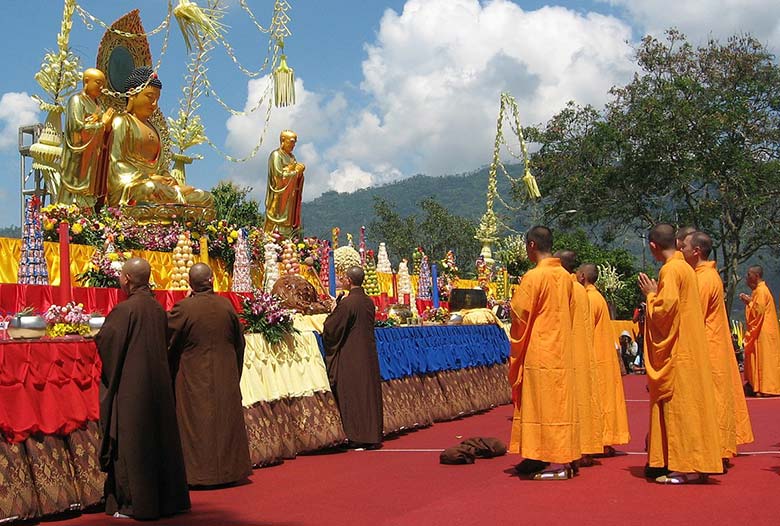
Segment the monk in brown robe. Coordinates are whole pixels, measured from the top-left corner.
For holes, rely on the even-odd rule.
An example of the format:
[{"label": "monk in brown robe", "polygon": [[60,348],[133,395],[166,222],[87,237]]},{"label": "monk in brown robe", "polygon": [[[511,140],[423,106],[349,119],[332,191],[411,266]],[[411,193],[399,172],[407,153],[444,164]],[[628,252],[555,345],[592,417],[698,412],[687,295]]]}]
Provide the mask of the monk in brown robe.
[{"label": "monk in brown robe", "polygon": [[708,355],[704,317],[701,306],[695,272],[676,249],[675,230],[670,224],[659,224],[652,228],[649,235],[649,247],[655,259],[664,263],[657,282],[641,272],[638,285],[646,297],[645,358],[650,400],[650,425],[648,439],[648,465],[645,472],[649,476],[657,475],[656,482],[667,484],[682,484],[706,481],[708,473],[722,473],[721,449],[717,423],[712,372]]},{"label": "monk in brown robe", "polygon": [[551,257],[552,233],[546,226],[535,226],[526,233],[526,247],[529,259],[537,265],[524,275],[511,300],[511,313],[509,377],[515,409],[513,417],[509,451],[522,454],[525,460],[516,466],[518,474],[530,474],[534,480],[564,480],[575,476],[576,468],[573,464],[581,455],[580,435],[575,377],[574,343],[572,329],[574,306],[572,299],[573,282],[558,258]]},{"label": "monk in brown robe", "polygon": [[325,348],[325,358],[330,385],[341,414],[344,432],[350,443],[357,447],[376,448],[382,443],[383,413],[380,371],[374,333],[375,311],[374,303],[365,293],[362,287],[365,272],[359,267],[350,267],[341,279],[341,287],[349,290],[349,295],[338,302],[335,308],[325,321],[322,335]]},{"label": "monk in brown robe", "polygon": [[758,265],[749,267],[746,279],[748,285],[753,291],[750,296],[744,293],[740,294],[740,299],[747,305],[745,310],[747,327],[744,339],[745,353],[745,365],[744,370],[747,383],[745,388],[746,392],[752,395],[780,395],[780,327],[774,300],[771,292],[763,278],[763,268]]},{"label": "monk in brown robe", "polygon": [[168,316],[169,358],[174,379],[177,418],[180,430],[188,483],[192,486],[211,486],[229,484],[246,478],[252,472],[239,383],[242,369],[245,342],[240,322],[230,301],[213,292],[213,275],[208,265],[199,262],[189,270],[189,279],[192,295],[175,304]]},{"label": "monk in brown robe", "polygon": [[166,314],[149,289],[150,264],[145,260],[133,257],[124,264],[119,278],[121,287],[128,297],[110,312],[95,339],[102,363],[100,398],[100,422],[102,433],[100,452],[100,467],[108,474],[105,485],[106,513],[118,517],[131,517],[141,520],[151,520],[189,510],[190,502],[176,416],[173,391],[167,357],[166,330]]},{"label": "monk in brown robe", "polygon": [[693,267],[696,274],[702,308],[705,318],[705,325],[710,362],[712,369],[716,400],[716,406],[721,442],[721,454],[727,467],[730,463],[729,458],[737,455],[737,445],[753,442],[753,434],[744,394],[739,370],[734,351],[724,297],[723,284],[714,262],[709,260],[713,244],[710,236],[703,232],[695,232],[686,236],[681,251],[687,263]]},{"label": "monk in brown robe", "polygon": [[555,252],[554,256],[559,258],[564,269],[569,272],[573,283],[572,298],[574,305],[574,317],[572,325],[574,350],[576,397],[580,427],[580,443],[582,454],[579,466],[588,467],[593,465],[593,455],[603,454],[603,416],[597,374],[597,362],[594,344],[594,327],[591,317],[588,295],[583,285],[578,282],[576,274],[576,252],[569,250]]}]

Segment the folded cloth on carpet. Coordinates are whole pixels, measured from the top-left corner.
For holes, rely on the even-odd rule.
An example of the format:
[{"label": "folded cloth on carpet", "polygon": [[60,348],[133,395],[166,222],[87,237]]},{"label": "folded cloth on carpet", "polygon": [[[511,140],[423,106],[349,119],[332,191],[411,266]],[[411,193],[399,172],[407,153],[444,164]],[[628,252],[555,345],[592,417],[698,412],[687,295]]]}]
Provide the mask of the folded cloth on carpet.
[{"label": "folded cloth on carpet", "polygon": [[491,458],[503,455],[507,452],[507,447],[503,442],[496,438],[490,437],[475,437],[464,440],[457,446],[445,449],[440,455],[440,463],[449,465],[468,464],[473,464],[476,458]]}]

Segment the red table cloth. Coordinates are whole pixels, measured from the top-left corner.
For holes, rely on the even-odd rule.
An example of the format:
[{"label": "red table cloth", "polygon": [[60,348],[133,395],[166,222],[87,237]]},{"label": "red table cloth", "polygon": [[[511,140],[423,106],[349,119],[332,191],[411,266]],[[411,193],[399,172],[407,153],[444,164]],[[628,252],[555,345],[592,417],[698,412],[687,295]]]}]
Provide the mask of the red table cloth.
[{"label": "red table cloth", "polygon": [[101,363],[94,341],[90,340],[72,341],[46,340],[30,341],[0,341],[0,431],[6,440],[13,442],[21,442],[34,433],[66,435],[81,427],[88,421],[99,419],[99,407],[98,403]]},{"label": "red table cloth", "polygon": [[[59,303],[59,286],[11,284],[0,284],[0,312],[8,314],[15,314],[28,307],[32,307],[36,313],[44,313],[50,305]],[[72,292],[73,301],[84,304],[85,312],[107,315],[115,305],[126,298],[120,289],[112,288],[95,288],[73,287]],[[184,298],[187,294],[187,290],[155,290],[154,294],[165,310],[170,310],[174,304]],[[229,299],[239,313],[241,309],[241,295],[233,292],[217,292]]]}]

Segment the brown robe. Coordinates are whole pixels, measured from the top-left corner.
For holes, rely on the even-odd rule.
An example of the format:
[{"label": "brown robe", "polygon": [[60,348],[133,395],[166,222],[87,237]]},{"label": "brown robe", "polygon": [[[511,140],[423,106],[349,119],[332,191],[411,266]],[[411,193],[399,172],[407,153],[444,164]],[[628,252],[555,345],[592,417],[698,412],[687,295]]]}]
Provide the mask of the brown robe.
[{"label": "brown robe", "polygon": [[107,514],[121,513],[139,519],[153,519],[189,510],[190,503],[175,411],[174,400],[166,351],[166,314],[147,287],[132,291],[128,299],[118,304],[110,313],[95,339],[102,362],[100,398],[100,420],[102,435],[100,454],[101,469],[107,473],[105,489]]},{"label": "brown robe", "polygon": [[356,443],[377,444],[382,442],[383,416],[381,382],[374,330],[375,310],[374,304],[361,287],[351,288],[349,295],[340,302],[324,322],[323,337],[329,381],[341,414],[344,432],[349,440]]},{"label": "brown robe", "polygon": [[194,293],[173,306],[168,317],[169,353],[172,373],[175,379],[176,412],[180,430],[188,483],[192,485],[217,485],[235,482],[245,478],[252,472],[239,383],[242,368],[245,342],[241,325],[230,301],[208,290]]}]

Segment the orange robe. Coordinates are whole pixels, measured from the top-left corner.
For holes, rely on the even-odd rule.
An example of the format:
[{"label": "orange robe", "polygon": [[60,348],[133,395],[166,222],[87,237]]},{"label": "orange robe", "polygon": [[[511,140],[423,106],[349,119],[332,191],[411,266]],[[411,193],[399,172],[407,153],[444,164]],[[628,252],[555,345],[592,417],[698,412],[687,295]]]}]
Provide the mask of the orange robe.
[{"label": "orange robe", "polygon": [[736,455],[737,445],[753,442],[753,434],[744,394],[739,370],[732,342],[728,318],[726,311],[722,281],[713,261],[706,261],[699,265],[695,269],[702,308],[705,319],[705,330],[714,383],[717,417],[721,439],[721,457],[726,458]]},{"label": "orange robe", "polygon": [[608,307],[605,299],[594,285],[590,284],[585,287],[589,301],[592,324],[594,328],[594,346],[597,364],[596,372],[602,408],[603,420],[603,428],[602,445],[627,444],[630,440],[630,436],[625,398],[618,356],[616,352],[615,339]]},{"label": "orange robe", "polygon": [[765,282],[761,281],[753,292],[750,303],[746,307],[746,314],[747,330],[745,336],[745,378],[751,385],[756,393],[780,395],[780,327],[773,297]]},{"label": "orange robe", "polygon": [[574,345],[574,357],[576,398],[580,425],[580,443],[583,454],[599,454],[603,452],[603,418],[596,371],[596,358],[594,346],[594,328],[591,320],[590,307],[587,293],[584,287],[577,281],[576,277],[573,273],[571,277],[573,282],[572,297],[574,304],[574,317],[572,326]]},{"label": "orange robe", "polygon": [[510,357],[509,377],[515,406],[509,452],[520,453],[526,458],[555,463],[568,463],[581,457],[579,422],[577,413],[572,328],[573,307],[572,298],[572,280],[557,258],[546,258],[525,274],[515,292],[511,302]]},{"label": "orange robe", "polygon": [[650,425],[648,439],[648,462],[651,467],[666,467],[673,471],[685,472],[722,473],[721,451],[715,405],[715,396],[703,315],[695,273],[678,250],[660,269],[657,292],[648,294],[645,330],[645,359],[650,399]]}]

